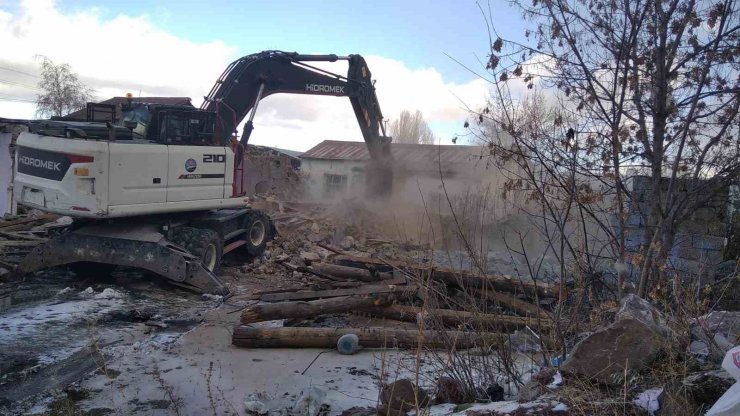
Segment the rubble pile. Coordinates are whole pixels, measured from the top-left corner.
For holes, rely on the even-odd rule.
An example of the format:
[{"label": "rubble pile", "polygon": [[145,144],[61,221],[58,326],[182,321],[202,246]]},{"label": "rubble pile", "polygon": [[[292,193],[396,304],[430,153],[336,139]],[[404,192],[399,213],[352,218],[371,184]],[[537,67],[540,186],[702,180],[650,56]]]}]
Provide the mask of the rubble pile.
[{"label": "rubble pile", "polygon": [[[335,347],[342,335],[353,334],[359,338],[359,345],[366,347],[416,347],[421,327],[425,346],[446,348],[452,338],[458,347],[468,347],[501,342],[503,333],[527,326],[547,330],[550,323],[547,312],[539,306],[541,301],[559,296],[560,288],[555,285],[495,275],[466,272],[437,266],[431,262],[428,249],[419,246],[393,242],[381,234],[381,221],[374,213],[355,207],[338,212],[317,204],[291,204],[265,198],[260,207],[270,210],[279,235],[256,266],[260,272],[274,272],[280,269],[310,286],[256,293],[250,299],[260,301],[244,309],[241,316],[242,325],[234,330],[232,341],[234,345],[248,347]],[[372,326],[347,326],[354,316],[371,317]],[[282,327],[253,324],[284,319]],[[327,322],[318,325],[310,321]],[[326,321],[327,317],[339,318]]]}]

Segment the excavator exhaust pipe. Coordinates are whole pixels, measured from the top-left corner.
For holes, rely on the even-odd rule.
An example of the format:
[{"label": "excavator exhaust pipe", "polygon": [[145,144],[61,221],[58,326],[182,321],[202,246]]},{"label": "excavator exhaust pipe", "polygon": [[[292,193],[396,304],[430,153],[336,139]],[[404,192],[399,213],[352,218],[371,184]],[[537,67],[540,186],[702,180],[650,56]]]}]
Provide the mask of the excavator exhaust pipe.
[{"label": "excavator exhaust pipe", "polygon": [[228,289],[215,274],[203,266],[200,259],[182,248],[171,243],[160,233],[142,228],[120,232],[100,227],[91,226],[65,233],[37,247],[18,265],[17,273],[26,274],[52,267],[82,262],[96,263],[139,268],[167,278],[172,284],[198,292],[224,295],[228,294]]}]

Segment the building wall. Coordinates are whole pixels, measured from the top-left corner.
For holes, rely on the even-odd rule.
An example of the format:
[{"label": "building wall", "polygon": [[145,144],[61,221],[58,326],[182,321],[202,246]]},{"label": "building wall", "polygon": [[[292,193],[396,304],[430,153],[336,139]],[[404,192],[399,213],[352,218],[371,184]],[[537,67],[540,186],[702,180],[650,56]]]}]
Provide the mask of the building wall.
[{"label": "building wall", "polygon": [[[724,270],[726,265],[732,269],[732,260],[738,261],[740,246],[740,197],[737,184],[721,191],[710,200],[706,206],[695,211],[679,228],[669,255],[667,269],[690,281],[697,278],[701,285],[711,284],[732,270]],[[638,176],[633,179],[631,184],[633,199],[626,225],[626,247],[629,252],[638,253],[642,244],[647,244],[645,237],[646,218],[649,214],[651,193],[651,178],[644,176]],[[734,310],[740,309],[740,279],[735,278],[733,287],[723,288],[723,304]],[[720,264],[724,265],[718,270]]]},{"label": "building wall", "polygon": [[[365,187],[365,162],[360,161],[318,159],[303,158],[301,165],[301,170],[305,177],[306,194],[307,198],[313,200],[340,199],[364,195]],[[327,181],[329,176],[334,177],[344,177],[345,183],[342,190],[337,187],[330,189],[327,188]]]},{"label": "building wall", "polygon": [[[474,205],[484,205],[492,217],[500,217],[510,206],[500,198],[504,178],[494,169],[487,168],[485,164],[469,163],[450,164],[443,166],[442,173],[433,161],[427,164],[417,164],[413,166],[400,165],[395,167],[393,178],[392,200],[400,204],[409,204],[415,208],[423,208],[424,204],[434,213],[451,214],[450,201],[455,209],[463,210],[462,205]],[[304,175],[309,199],[318,200],[328,200],[366,196],[366,161],[336,160],[303,158],[301,168]],[[341,191],[328,188],[327,182],[330,177],[343,177],[345,181]],[[480,199],[486,199],[485,203],[481,203]]]}]

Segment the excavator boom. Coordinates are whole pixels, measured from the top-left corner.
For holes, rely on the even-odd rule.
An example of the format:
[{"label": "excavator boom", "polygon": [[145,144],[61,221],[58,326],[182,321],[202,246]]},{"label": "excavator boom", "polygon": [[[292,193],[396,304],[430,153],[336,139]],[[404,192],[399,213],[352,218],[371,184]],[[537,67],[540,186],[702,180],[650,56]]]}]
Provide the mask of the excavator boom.
[{"label": "excavator boom", "polygon": [[[344,96],[349,98],[371,156],[375,161],[390,158],[390,138],[386,136],[383,124],[383,117],[371,78],[371,74],[363,57],[359,55],[340,56],[334,55],[306,55],[277,51],[265,51],[242,57],[229,65],[215,84],[201,106],[202,110],[210,111],[216,113],[215,136],[219,142],[224,143],[237,132],[237,124],[249,115],[241,140],[244,145],[248,142],[253,126],[252,121],[260,100],[272,94],[283,93],[337,96]],[[347,76],[338,75],[311,65],[307,62],[334,62],[345,59],[349,64]]]}]

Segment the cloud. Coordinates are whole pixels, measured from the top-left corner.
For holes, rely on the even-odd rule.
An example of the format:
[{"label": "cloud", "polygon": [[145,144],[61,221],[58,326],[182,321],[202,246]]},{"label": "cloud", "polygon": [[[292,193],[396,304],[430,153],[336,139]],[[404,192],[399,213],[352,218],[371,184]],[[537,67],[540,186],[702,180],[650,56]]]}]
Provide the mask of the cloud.
[{"label": "cloud", "polygon": [[[197,106],[228,63],[239,57],[239,49],[222,41],[194,42],[176,36],[158,27],[145,15],[121,14],[107,19],[98,9],[62,13],[52,0],[24,0],[13,14],[0,8],[0,82],[0,97],[33,100],[38,91],[31,89],[39,79],[32,74],[38,74],[37,55],[44,55],[57,62],[68,63],[101,99],[130,92],[144,96],[189,96]],[[487,90],[485,80],[475,80],[465,83],[453,83],[445,80],[443,74],[431,67],[412,68],[401,61],[379,56],[365,56],[376,82],[377,93],[386,118],[393,118],[405,109],[422,111],[428,121],[442,124],[465,119],[464,105],[477,106],[485,101]],[[361,135],[348,98],[289,95],[274,95],[261,102],[255,121],[256,129],[252,137],[255,143],[305,150],[324,139],[361,140]],[[0,100],[0,117],[33,117],[33,104],[25,102]],[[346,73],[346,64],[336,63],[324,67],[342,74]],[[12,68],[32,75],[1,69]]]}]

